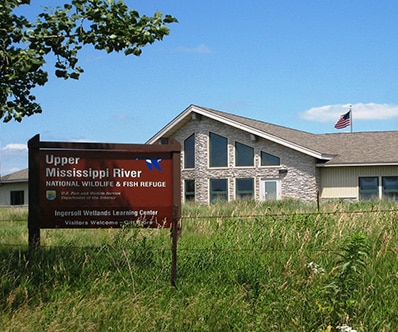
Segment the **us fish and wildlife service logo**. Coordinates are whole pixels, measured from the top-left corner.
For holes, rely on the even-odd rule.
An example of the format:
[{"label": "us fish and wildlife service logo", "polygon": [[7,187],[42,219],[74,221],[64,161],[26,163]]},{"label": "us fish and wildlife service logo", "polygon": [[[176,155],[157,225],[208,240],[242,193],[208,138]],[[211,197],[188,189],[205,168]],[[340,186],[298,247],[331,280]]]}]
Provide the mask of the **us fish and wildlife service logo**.
[{"label": "us fish and wildlife service logo", "polygon": [[51,201],[56,199],[56,190],[47,190],[46,193],[46,197],[48,200],[52,200]]}]

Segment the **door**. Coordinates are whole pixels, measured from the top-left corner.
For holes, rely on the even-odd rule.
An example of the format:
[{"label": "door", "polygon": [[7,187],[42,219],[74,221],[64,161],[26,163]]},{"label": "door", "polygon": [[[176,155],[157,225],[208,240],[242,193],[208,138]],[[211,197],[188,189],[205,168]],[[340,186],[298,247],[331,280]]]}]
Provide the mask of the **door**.
[{"label": "door", "polygon": [[264,180],[261,180],[261,199],[264,200],[279,200],[280,198],[280,180],[268,179]]}]

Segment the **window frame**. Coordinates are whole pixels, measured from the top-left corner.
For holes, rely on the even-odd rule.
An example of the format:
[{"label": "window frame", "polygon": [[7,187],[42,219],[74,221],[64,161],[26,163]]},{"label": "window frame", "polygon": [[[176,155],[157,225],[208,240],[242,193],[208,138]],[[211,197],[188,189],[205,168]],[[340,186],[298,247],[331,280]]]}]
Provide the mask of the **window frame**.
[{"label": "window frame", "polygon": [[24,190],[11,190],[10,193],[10,205],[15,206],[24,205],[25,203],[25,194]]},{"label": "window frame", "polygon": [[[254,200],[255,191],[254,184],[254,178],[236,178],[235,181],[235,198],[238,200]],[[250,180],[251,182],[251,189],[239,189],[240,184],[239,183],[244,181],[248,181]]]},{"label": "window frame", "polygon": [[[212,168],[223,168],[228,167],[228,138],[218,134],[211,132],[209,132],[209,167]],[[220,149],[214,144],[217,144],[221,142],[221,138],[223,142],[223,144],[222,149]],[[215,141],[216,139],[220,139],[220,142]],[[217,149],[217,151],[214,150]]]},{"label": "window frame", "polygon": [[[398,200],[398,176],[383,176],[381,180],[382,198],[385,199]],[[385,182],[386,180],[390,180],[393,179],[397,182],[392,186],[395,186],[395,188],[388,189],[384,188],[386,187]]]},{"label": "window frame", "polygon": [[[224,178],[221,179],[217,178],[210,178],[209,181],[209,199],[210,203],[213,203],[219,201],[228,201],[228,194],[229,190],[228,185],[228,179]],[[214,189],[214,186],[216,181],[223,182],[224,185],[225,183],[225,189],[220,190]],[[216,196],[218,197],[213,197]]]},{"label": "window frame", "polygon": [[[185,202],[192,201],[194,202],[196,199],[196,194],[195,179],[184,179],[184,200]],[[187,189],[188,185],[189,184],[193,185],[193,189],[192,191],[188,191]]]},{"label": "window frame", "polygon": [[[269,153],[262,150],[260,152],[260,166],[263,167],[277,167],[281,165],[280,157],[274,155]],[[266,163],[262,161],[266,159],[262,157],[264,156],[262,155],[268,155],[266,156],[272,157],[271,160],[274,159],[278,162],[276,163]]]},{"label": "window frame", "polygon": [[[379,187],[380,185],[379,176],[360,176],[362,177],[358,177],[358,199],[361,200],[371,200],[376,198],[379,199]],[[372,189],[363,189],[361,185],[361,180],[365,180],[367,179],[371,179],[376,180],[376,187]]]},{"label": "window frame", "polygon": [[189,169],[195,168],[195,133],[194,133],[184,140],[184,168]]},{"label": "window frame", "polygon": [[[254,148],[246,144],[240,143],[242,142],[235,141],[235,166],[238,167],[253,167],[254,165]],[[249,153],[248,151],[250,151],[251,155],[247,158],[246,154]],[[242,151],[242,149],[244,149],[247,151]]]}]

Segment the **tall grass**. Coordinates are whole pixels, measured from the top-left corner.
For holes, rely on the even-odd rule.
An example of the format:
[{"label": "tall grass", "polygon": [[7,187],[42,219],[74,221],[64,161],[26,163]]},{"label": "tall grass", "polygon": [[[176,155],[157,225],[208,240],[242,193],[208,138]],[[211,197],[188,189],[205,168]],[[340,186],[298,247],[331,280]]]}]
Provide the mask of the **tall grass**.
[{"label": "tall grass", "polygon": [[269,203],[245,202],[220,203],[209,206],[189,204],[183,206],[183,231],[178,243],[178,271],[176,288],[170,287],[171,242],[168,230],[132,229],[104,230],[42,230],[42,247],[36,251],[27,250],[26,221],[4,221],[0,223],[0,276],[0,324],[4,331],[308,331],[338,331],[337,326],[347,325],[358,331],[395,331],[398,324],[398,263],[397,204],[393,202],[323,203],[319,214],[315,205],[292,201]]},{"label": "tall grass", "polygon": [[28,208],[24,207],[15,207],[13,208],[0,208],[0,221],[26,221],[28,216]]}]

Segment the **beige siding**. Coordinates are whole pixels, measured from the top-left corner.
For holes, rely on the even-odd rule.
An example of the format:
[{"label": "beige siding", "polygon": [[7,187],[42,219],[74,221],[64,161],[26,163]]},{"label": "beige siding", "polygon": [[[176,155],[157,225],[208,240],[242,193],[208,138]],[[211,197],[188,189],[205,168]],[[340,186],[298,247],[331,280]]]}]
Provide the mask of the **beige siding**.
[{"label": "beige siding", "polygon": [[14,183],[3,183],[0,188],[0,206],[9,206],[10,204],[10,195],[11,191],[24,191],[24,205],[28,205],[28,182],[18,182]]},{"label": "beige siding", "polygon": [[371,167],[367,167],[339,167],[321,168],[321,199],[328,199],[338,198],[347,199],[358,199],[358,177],[375,176],[398,176],[398,168],[395,166]]}]

